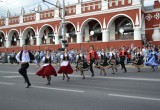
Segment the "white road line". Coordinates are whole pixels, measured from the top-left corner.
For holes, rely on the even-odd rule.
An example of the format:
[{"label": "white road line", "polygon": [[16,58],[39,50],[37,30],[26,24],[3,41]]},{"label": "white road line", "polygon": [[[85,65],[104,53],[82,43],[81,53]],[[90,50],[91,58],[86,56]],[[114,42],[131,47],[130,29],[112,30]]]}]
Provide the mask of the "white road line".
[{"label": "white road line", "polygon": [[0,73],[18,73],[18,70],[17,72],[9,71],[0,71]]},{"label": "white road line", "polygon": [[144,81],[153,81],[160,82],[160,79],[146,78],[138,78],[124,77],[101,77],[101,78],[114,79],[118,79],[127,80],[131,80]]},{"label": "white road line", "polygon": [[84,93],[85,91],[76,90],[68,89],[56,88],[47,87],[37,86],[30,86],[32,87],[42,89],[46,89],[53,90],[62,91],[73,92]]},{"label": "white road line", "polygon": [[143,97],[135,96],[124,95],[114,94],[107,94],[110,96],[116,97],[129,98],[136,99],[149,100],[156,101],[160,101],[160,99],[156,98]]},{"label": "white road line", "polygon": [[12,83],[0,82],[0,84],[9,85],[14,85],[14,83]]},{"label": "white road line", "polygon": [[[123,80],[127,80],[140,81],[149,81],[160,82],[160,79],[150,78],[138,78],[124,77],[112,77],[108,76],[110,77],[105,76],[107,77],[100,76],[96,76],[93,78],[99,78],[108,79],[112,79]],[[18,72],[4,71],[0,71],[0,73],[15,73],[20,74]],[[71,77],[81,77],[83,76],[77,75],[68,75]],[[28,72],[28,74],[35,75],[35,73]],[[58,76],[63,76],[60,74],[58,74]],[[84,77],[89,77],[89,78],[92,76],[86,76]]]},{"label": "white road line", "polygon": [[18,78],[23,76],[1,76],[4,78]]}]

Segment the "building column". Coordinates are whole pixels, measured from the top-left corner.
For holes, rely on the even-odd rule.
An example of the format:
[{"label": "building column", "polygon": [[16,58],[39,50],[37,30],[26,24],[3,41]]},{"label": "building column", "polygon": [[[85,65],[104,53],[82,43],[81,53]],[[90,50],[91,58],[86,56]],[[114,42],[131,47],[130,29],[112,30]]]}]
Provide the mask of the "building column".
[{"label": "building column", "polygon": [[160,41],[160,34],[159,27],[155,27],[157,28],[154,28],[154,31],[152,36],[152,40],[155,41]]},{"label": "building column", "polygon": [[110,40],[110,35],[109,30],[103,30],[102,33],[102,41],[105,42],[109,42]]},{"label": "building column", "polygon": [[141,30],[142,32],[141,28],[137,27],[135,27],[134,30],[134,40],[142,40],[141,33],[142,33]]},{"label": "building column", "polygon": [[25,43],[25,39],[21,38],[20,39],[20,47],[22,47]]},{"label": "building column", "polygon": [[17,46],[20,46],[20,40],[17,40]]},{"label": "building column", "polygon": [[46,44],[50,44],[50,39],[49,36],[46,40]]},{"label": "building column", "polygon": [[55,36],[55,44],[60,44],[59,39],[59,35],[57,34],[53,35]]},{"label": "building column", "polygon": [[7,49],[9,47],[11,47],[11,40],[7,39],[6,41],[6,45]]},{"label": "building column", "polygon": [[36,36],[36,42],[37,46],[41,45],[42,43],[42,38],[38,36]]},{"label": "building column", "polygon": [[34,45],[34,39],[32,39],[34,38],[30,39],[30,44],[33,45]]},{"label": "building column", "polygon": [[73,42],[73,37],[70,37],[71,41],[72,44]]},{"label": "building column", "polygon": [[77,43],[82,43],[82,36],[81,32],[77,32]]}]

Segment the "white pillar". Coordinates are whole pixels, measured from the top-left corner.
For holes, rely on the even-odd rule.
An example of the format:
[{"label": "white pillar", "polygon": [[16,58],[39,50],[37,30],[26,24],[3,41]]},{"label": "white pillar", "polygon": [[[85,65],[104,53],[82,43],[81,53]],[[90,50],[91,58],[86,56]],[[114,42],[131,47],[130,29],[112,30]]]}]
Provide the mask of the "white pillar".
[{"label": "white pillar", "polygon": [[17,46],[20,46],[20,40],[17,40]]},{"label": "white pillar", "polygon": [[5,25],[8,26],[9,24],[9,20],[8,16],[5,20]]},{"label": "white pillar", "polygon": [[76,14],[81,14],[82,12],[82,5],[80,4],[76,4]]},{"label": "white pillar", "polygon": [[30,39],[30,44],[33,45],[34,45],[34,39]]},{"label": "white pillar", "polygon": [[141,33],[142,30],[140,29],[142,28],[136,27],[134,29],[134,40],[142,40]]},{"label": "white pillar", "polygon": [[11,46],[11,40],[8,40],[7,38],[6,42],[6,46],[7,48]]},{"label": "white pillar", "polygon": [[20,39],[20,47],[22,47],[25,43],[25,39],[21,38]]},{"label": "white pillar", "polygon": [[40,13],[36,13],[36,21],[39,21],[40,19]]},{"label": "white pillar", "polygon": [[158,27],[157,27],[153,29],[155,30],[154,31],[152,36],[152,40],[155,41],[160,41],[160,32]]},{"label": "white pillar", "polygon": [[108,0],[101,0],[102,6],[101,10],[104,10],[108,9]]},{"label": "white pillar", "polygon": [[50,39],[49,36],[46,40],[46,44],[50,44]]},{"label": "white pillar", "polygon": [[57,34],[55,34],[55,44],[60,44],[59,39],[59,35]]},{"label": "white pillar", "polygon": [[81,32],[77,32],[77,43],[82,43],[82,36]]},{"label": "white pillar", "polygon": [[109,30],[103,30],[102,33],[102,40],[103,42],[107,42],[110,41],[110,35]]},{"label": "white pillar", "polygon": [[38,36],[36,36],[36,42],[37,46],[41,45],[42,43],[42,38]]},{"label": "white pillar", "polygon": [[23,15],[20,15],[19,21],[20,19],[19,23],[23,23]]},{"label": "white pillar", "polygon": [[85,28],[85,42],[89,41],[90,39],[89,27],[88,24]]},{"label": "white pillar", "polygon": [[71,37],[71,43],[73,43],[73,37]]}]

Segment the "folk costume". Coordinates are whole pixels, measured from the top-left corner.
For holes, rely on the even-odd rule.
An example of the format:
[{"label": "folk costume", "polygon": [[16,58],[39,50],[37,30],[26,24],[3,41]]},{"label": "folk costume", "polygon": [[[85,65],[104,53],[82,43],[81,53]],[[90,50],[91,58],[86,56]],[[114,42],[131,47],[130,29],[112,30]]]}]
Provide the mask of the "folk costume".
[{"label": "folk costume", "polygon": [[76,59],[76,70],[79,70],[80,71],[82,76],[83,76],[83,80],[84,78],[85,80],[84,71],[88,71],[89,67],[89,65],[86,59],[86,56],[84,54],[80,53],[81,54],[77,54]]},{"label": "folk costume", "polygon": [[68,74],[72,74],[73,72],[73,70],[70,64],[69,58],[69,54],[68,56],[67,52],[66,52],[60,56],[61,60],[60,68],[57,73],[59,74],[63,74],[63,79],[64,81],[65,77],[66,74],[67,80],[68,82],[70,78],[69,79]]},{"label": "folk costume", "polygon": [[25,81],[25,83],[27,83],[26,89],[27,87],[28,89],[31,85],[31,84],[28,77],[27,72],[27,70],[29,66],[30,61],[33,60],[34,60],[36,64],[38,62],[36,61],[34,56],[31,52],[27,50],[22,50],[24,51],[20,51],[16,56],[17,61],[21,63],[21,68],[18,70],[19,72],[23,77]]},{"label": "folk costume", "polygon": [[127,52],[124,48],[123,46],[123,48],[120,52],[119,54],[121,67],[122,67],[121,70],[125,69],[124,70],[124,73],[128,71],[127,70],[125,66],[125,60],[128,53]]},{"label": "folk costume", "polygon": [[146,66],[151,66],[154,72],[157,67],[158,69],[158,53],[155,51],[153,51],[149,53],[148,57],[148,61],[144,63]]},{"label": "folk costume", "polygon": [[99,59],[100,57],[98,64],[98,66],[97,66],[100,70],[100,74],[101,76],[103,71],[104,75],[105,77],[106,75],[106,73],[105,68],[109,66],[108,60],[110,59],[107,57],[105,52],[103,50],[99,55]]},{"label": "folk costume", "polygon": [[135,55],[135,59],[134,57],[132,61],[133,65],[134,65],[138,68],[138,72],[141,72],[140,66],[141,68],[143,65],[143,56],[141,52],[136,52]]},{"label": "folk costume", "polygon": [[45,78],[46,77],[48,81],[47,85],[50,85],[51,77],[51,75],[57,76],[56,70],[54,68],[51,63],[53,62],[53,58],[52,60],[51,56],[47,56],[47,55],[43,57],[42,60],[42,61],[44,64],[40,70],[36,73],[36,75],[41,76],[43,77],[41,78]]},{"label": "folk costume", "polygon": [[95,76],[94,75],[93,66],[93,62],[94,64],[96,60],[99,60],[99,58],[95,50],[90,50],[88,53],[88,54],[87,58],[88,56],[87,60],[91,63],[89,63],[91,73],[92,73],[91,77]]}]

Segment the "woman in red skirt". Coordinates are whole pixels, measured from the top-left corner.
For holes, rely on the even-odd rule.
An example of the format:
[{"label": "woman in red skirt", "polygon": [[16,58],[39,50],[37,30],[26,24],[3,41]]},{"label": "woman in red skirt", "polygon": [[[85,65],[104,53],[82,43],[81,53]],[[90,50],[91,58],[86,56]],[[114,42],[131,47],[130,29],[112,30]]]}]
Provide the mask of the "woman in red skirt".
[{"label": "woman in red skirt", "polygon": [[60,56],[61,60],[60,68],[57,73],[62,74],[63,74],[63,81],[65,79],[65,75],[67,77],[67,81],[69,81],[70,78],[69,78],[68,74],[72,74],[73,72],[73,70],[71,66],[69,61],[69,57],[67,49],[65,49],[64,53]]},{"label": "woman in red skirt", "polygon": [[51,77],[51,75],[57,76],[57,74],[54,68],[51,63],[53,60],[51,56],[50,50],[47,50],[46,53],[47,54],[43,57],[41,62],[43,62],[44,63],[42,68],[36,73],[36,75],[41,76],[43,77],[41,78],[45,78],[46,77],[48,82],[47,85],[50,85]]}]

